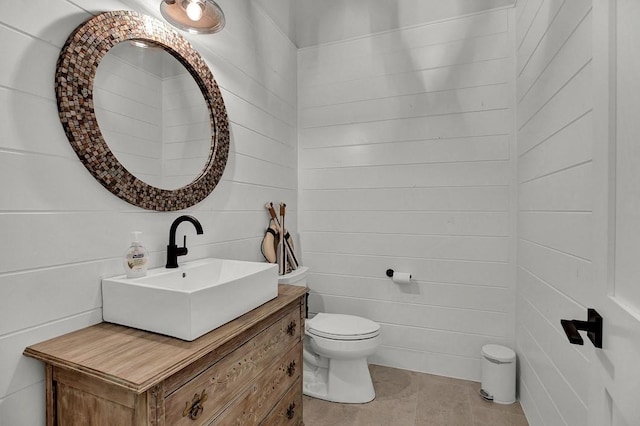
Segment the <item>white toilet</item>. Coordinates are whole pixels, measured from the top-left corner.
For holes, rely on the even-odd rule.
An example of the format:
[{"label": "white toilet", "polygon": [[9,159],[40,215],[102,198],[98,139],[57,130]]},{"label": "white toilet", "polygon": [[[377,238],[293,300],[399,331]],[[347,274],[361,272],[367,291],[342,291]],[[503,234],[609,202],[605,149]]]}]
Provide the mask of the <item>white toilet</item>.
[{"label": "white toilet", "polygon": [[[367,364],[367,357],[375,353],[380,344],[380,325],[371,320],[351,315],[319,313],[314,317],[305,321],[303,376],[303,394],[332,402],[349,403],[365,403],[375,399],[375,393]],[[284,284],[306,286],[308,267],[302,266],[290,273],[279,277],[279,283]]]}]

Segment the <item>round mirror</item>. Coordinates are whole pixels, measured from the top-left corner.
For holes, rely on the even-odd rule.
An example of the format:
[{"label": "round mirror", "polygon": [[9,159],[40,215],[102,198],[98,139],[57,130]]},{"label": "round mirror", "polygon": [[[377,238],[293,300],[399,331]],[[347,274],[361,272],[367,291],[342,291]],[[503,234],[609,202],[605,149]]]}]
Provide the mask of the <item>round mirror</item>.
[{"label": "round mirror", "polygon": [[[156,19],[129,11],[103,12],[76,29],[67,40],[58,59],[56,75],[56,93],[60,118],[68,138],[76,153],[85,166],[102,185],[117,196],[139,207],[163,211],[183,209],[198,203],[212,191],[220,179],[226,165],[229,147],[228,121],[222,96],[210,70],[200,56],[183,37]],[[154,76],[159,74],[162,88],[152,95],[142,89]],[[147,51],[158,50],[158,55],[136,52],[130,42],[140,43],[156,48],[136,49]],[[136,81],[123,81],[135,74],[143,77]],[[150,110],[136,107],[142,103],[150,104]]]},{"label": "round mirror", "polygon": [[95,75],[93,99],[96,118],[105,141],[116,158],[129,172],[146,183],[159,188],[173,190],[187,185],[197,178],[204,169],[208,160],[211,135],[208,108],[202,93],[187,69],[169,53],[153,43],[121,42],[113,47],[101,60]]}]

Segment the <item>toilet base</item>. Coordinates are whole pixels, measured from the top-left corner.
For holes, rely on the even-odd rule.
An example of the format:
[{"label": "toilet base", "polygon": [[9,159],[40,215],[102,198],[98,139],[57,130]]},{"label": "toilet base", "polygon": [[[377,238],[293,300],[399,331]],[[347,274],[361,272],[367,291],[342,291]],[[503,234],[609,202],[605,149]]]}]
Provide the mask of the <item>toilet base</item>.
[{"label": "toilet base", "polygon": [[308,396],[332,402],[345,403],[366,403],[372,401],[375,397],[375,392],[365,357],[360,359],[350,360],[329,359],[329,368],[314,366],[306,362],[303,366],[303,393]]}]

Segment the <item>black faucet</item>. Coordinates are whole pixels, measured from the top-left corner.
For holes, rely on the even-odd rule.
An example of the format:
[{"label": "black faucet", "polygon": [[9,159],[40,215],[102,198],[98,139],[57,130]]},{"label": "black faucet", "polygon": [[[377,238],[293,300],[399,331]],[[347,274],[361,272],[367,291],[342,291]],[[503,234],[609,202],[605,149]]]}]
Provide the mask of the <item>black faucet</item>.
[{"label": "black faucet", "polygon": [[188,250],[186,246],[186,234],[184,237],[183,247],[177,247],[175,240],[177,228],[180,223],[187,221],[192,223],[196,229],[197,234],[203,234],[203,229],[199,221],[195,217],[187,215],[183,215],[174,220],[171,226],[169,244],[167,247],[167,257],[166,268],[178,268],[177,256],[182,256],[187,254]]}]

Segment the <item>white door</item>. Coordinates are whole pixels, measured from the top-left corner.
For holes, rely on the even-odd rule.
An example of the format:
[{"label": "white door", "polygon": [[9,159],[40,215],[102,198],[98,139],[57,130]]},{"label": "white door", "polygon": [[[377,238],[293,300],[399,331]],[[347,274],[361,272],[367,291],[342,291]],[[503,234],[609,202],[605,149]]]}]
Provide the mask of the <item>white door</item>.
[{"label": "white door", "polygon": [[594,29],[593,33],[594,99],[594,182],[595,202],[593,215],[595,234],[593,306],[603,317],[603,348],[593,350],[592,384],[589,403],[589,423],[594,426],[640,426],[640,0],[594,0],[593,7]]}]

